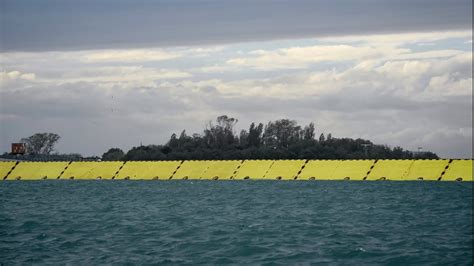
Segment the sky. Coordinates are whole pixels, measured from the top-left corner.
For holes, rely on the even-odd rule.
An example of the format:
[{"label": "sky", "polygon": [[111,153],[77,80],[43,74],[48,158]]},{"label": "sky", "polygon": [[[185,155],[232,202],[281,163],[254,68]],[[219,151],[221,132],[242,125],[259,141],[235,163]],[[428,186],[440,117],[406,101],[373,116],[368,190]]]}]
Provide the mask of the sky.
[{"label": "sky", "polygon": [[54,132],[62,137],[56,148],[58,153],[80,153],[86,156],[100,155],[110,148],[117,147],[126,151],[134,146],[166,143],[172,133],[201,133],[207,122],[223,114],[238,118],[237,130],[246,129],[251,122],[264,122],[284,118],[295,119],[301,126],[314,121],[317,133],[331,133],[335,137],[365,138],[376,143],[416,150],[420,147],[446,158],[472,158],[472,2],[463,0],[442,1],[434,0],[362,0],[358,1],[340,0],[325,1],[285,0],[196,0],[150,1],[100,0],[96,1],[44,0],[0,0],[0,153],[10,151],[10,143],[38,132]]}]

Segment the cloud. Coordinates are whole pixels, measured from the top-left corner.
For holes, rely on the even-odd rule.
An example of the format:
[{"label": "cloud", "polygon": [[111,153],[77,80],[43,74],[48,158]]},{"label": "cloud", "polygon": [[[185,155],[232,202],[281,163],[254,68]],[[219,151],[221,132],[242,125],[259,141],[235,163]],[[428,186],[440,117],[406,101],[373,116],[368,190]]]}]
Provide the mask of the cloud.
[{"label": "cloud", "polygon": [[179,53],[175,52],[169,52],[159,49],[135,49],[131,50],[108,50],[87,52],[79,59],[89,63],[106,62],[138,62],[157,61],[161,61],[173,59],[183,56]]},{"label": "cloud", "polygon": [[[100,154],[110,147],[117,146],[126,150],[135,145],[166,142],[171,133],[186,129],[188,133],[201,132],[206,121],[224,113],[239,118],[238,131],[253,121],[262,122],[283,118],[297,119],[302,125],[314,120],[318,133],[332,133],[337,137],[368,138],[378,143],[415,149],[420,146],[446,157],[472,157],[472,51],[464,43],[471,33],[441,33],[442,39],[430,33],[421,38],[406,38],[418,34],[402,34],[386,36],[362,36],[335,43],[325,40],[296,40],[285,42],[238,44],[215,48],[179,47],[149,50],[161,54],[178,54],[179,57],[162,60],[130,59],[126,50],[103,50],[12,53],[3,53],[2,83],[0,93],[1,149],[7,150],[9,143],[36,132],[51,131],[59,133],[63,138],[59,150],[63,152],[79,152],[85,155]],[[85,57],[99,53],[113,54],[120,51],[117,56],[85,61]],[[426,38],[437,45],[418,47],[417,43]],[[225,62],[235,58],[243,58],[245,64],[239,65]]]},{"label": "cloud", "polygon": [[213,64],[215,65],[208,66],[204,66],[197,68],[193,69],[193,72],[204,73],[220,73],[233,72],[240,71],[243,69],[240,67],[235,65],[227,64]]},{"label": "cloud", "polygon": [[314,45],[316,46],[294,47],[270,51],[260,50],[250,52],[248,57],[233,58],[227,61],[228,64],[243,67],[251,67],[255,69],[264,70],[281,69],[304,68],[311,64],[321,62],[332,61],[361,60],[385,56],[389,53],[400,53],[407,52],[407,49],[381,49],[373,47],[364,46],[358,47],[347,45],[336,45],[332,46],[322,45]]},{"label": "cloud", "polygon": [[0,82],[2,83],[10,81],[19,79],[28,80],[30,81],[35,80],[36,76],[34,73],[23,73],[19,71],[15,70],[7,72],[6,71],[0,72]]},{"label": "cloud", "polygon": [[[149,87],[156,87],[157,82],[164,80],[168,80],[188,78],[192,77],[192,74],[181,70],[163,69],[139,66],[104,66],[102,67],[94,66],[92,67],[84,67],[68,71],[45,71],[42,75],[38,76],[33,73],[22,73],[18,71],[0,72],[0,80],[3,84],[2,89],[7,89],[7,82],[12,82],[18,80],[28,81],[40,84],[50,84],[59,85],[67,83],[90,83],[105,89],[117,87],[125,88],[132,88],[144,86]],[[23,89],[23,86],[16,86],[15,90]],[[26,85],[25,89],[30,89]]]},{"label": "cloud", "polygon": [[472,38],[471,31],[453,32],[421,33],[419,37],[415,34],[398,34],[380,35],[357,37],[356,36],[339,38],[333,38],[332,42],[341,42],[346,44],[331,45],[325,44],[323,38],[323,44],[303,46],[296,46],[271,50],[255,50],[245,53],[238,57],[232,58],[226,61],[227,66],[212,66],[203,70],[235,71],[236,68],[251,68],[255,70],[303,69],[321,62],[332,62],[361,61],[367,63],[368,59],[374,62],[381,62],[389,60],[398,60],[421,59],[448,58],[464,53],[460,50],[448,49],[440,49],[424,51],[414,51],[406,47],[409,43],[417,43],[423,40],[437,41],[445,39],[464,38]]},{"label": "cloud", "polygon": [[464,29],[470,29],[472,22],[472,0],[418,0],[384,1],[320,0],[315,1],[297,0],[292,1],[238,0],[221,1],[217,0],[197,1],[190,0],[168,1],[86,0],[79,2],[71,0],[58,1],[52,0],[37,1],[33,0],[3,0],[2,5],[2,41],[1,50],[6,51],[45,51],[150,47],[180,46],[311,37],[358,35],[378,33]]},{"label": "cloud", "polygon": [[188,78],[192,76],[190,73],[178,70],[173,70],[149,68],[141,66],[122,66],[112,67],[106,66],[108,67],[101,67],[89,68],[67,73],[61,76],[57,81],[62,82],[84,82],[105,83],[132,83],[133,86],[139,86],[160,80]]},{"label": "cloud", "polygon": [[212,86],[223,95],[236,96],[251,96],[281,98],[286,99],[304,97],[313,95],[318,96],[330,94],[338,95],[354,89],[368,91],[375,93],[385,93],[407,97],[430,98],[442,97],[446,95],[472,95],[472,87],[469,83],[472,79],[470,74],[472,53],[468,52],[456,51],[455,56],[447,57],[428,58],[422,57],[416,60],[374,61],[362,61],[350,68],[338,70],[307,71],[280,75],[274,78],[244,79],[232,81],[225,81],[218,79],[212,79],[195,82],[185,81],[179,82],[180,86],[195,87]]},{"label": "cloud", "polygon": [[416,32],[418,31],[403,33],[380,34],[358,35],[352,35],[324,37],[319,39],[328,43],[362,43],[370,43],[374,45],[381,46],[379,45],[397,46],[411,44],[425,44],[447,39],[453,39],[457,38],[464,39],[468,38],[472,39],[472,30],[461,30],[457,29],[445,31],[435,30],[424,32]]}]

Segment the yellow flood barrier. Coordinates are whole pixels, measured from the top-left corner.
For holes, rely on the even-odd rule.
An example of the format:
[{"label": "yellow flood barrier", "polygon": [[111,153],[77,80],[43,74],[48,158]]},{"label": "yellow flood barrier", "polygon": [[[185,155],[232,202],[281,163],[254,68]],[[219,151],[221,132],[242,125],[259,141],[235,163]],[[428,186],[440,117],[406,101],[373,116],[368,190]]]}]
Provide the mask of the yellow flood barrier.
[{"label": "yellow flood barrier", "polygon": [[211,161],[209,166],[207,170],[205,171],[201,177],[201,179],[211,179],[215,180],[220,179],[231,179],[236,171],[242,163],[242,161],[238,160],[224,160],[222,161]]},{"label": "yellow flood barrier", "polygon": [[291,180],[296,179],[299,173],[306,161],[307,160],[275,160],[266,174],[265,173],[264,179],[268,179],[273,180],[278,179],[287,180]]},{"label": "yellow flood barrier", "polygon": [[203,160],[201,161],[184,161],[178,169],[174,174],[172,178],[173,179],[200,179],[201,177],[209,167],[212,163],[212,161]]},{"label": "yellow flood barrier", "polygon": [[404,180],[439,180],[447,167],[449,163],[449,160],[415,160],[411,166]]},{"label": "yellow flood barrier", "polygon": [[112,179],[116,174],[124,163],[123,161],[118,162],[114,161],[106,162],[72,162],[67,168],[61,176],[61,179]]},{"label": "yellow flood barrier", "polygon": [[341,160],[309,160],[305,165],[305,166],[302,170],[297,179],[300,180],[330,180],[335,172],[337,167],[340,164]]},{"label": "yellow flood barrier", "polygon": [[233,178],[234,179],[240,180],[245,179],[263,179],[265,175],[270,168],[271,166],[274,162],[273,160],[245,160],[237,171]]},{"label": "yellow flood barrier", "polygon": [[25,180],[36,179],[98,179],[159,179],[163,180],[176,179],[274,179],[323,180],[413,180],[472,181],[472,160],[446,160],[377,160],[375,164],[373,160],[253,160],[193,161],[155,161],[141,162],[137,161],[127,162],[92,162],[88,161],[72,162],[20,162],[8,161],[0,162],[0,175],[7,180],[21,179]]},{"label": "yellow flood barrier", "polygon": [[444,181],[473,181],[473,161],[471,160],[453,160],[449,165],[448,169],[446,171],[441,180]]},{"label": "yellow flood barrier", "polygon": [[404,180],[408,173],[411,167],[415,160],[379,160],[375,163],[374,167],[368,176],[367,180]]},{"label": "yellow flood barrier", "polygon": [[371,168],[374,164],[375,160],[342,160],[337,166],[330,178],[332,180],[364,180],[367,176]]},{"label": "yellow flood barrier", "polygon": [[18,162],[14,161],[0,161],[0,180],[6,179],[8,175],[12,169],[16,164]]},{"label": "yellow flood barrier", "polygon": [[21,162],[12,170],[7,179],[12,180],[14,179],[19,180],[29,180],[52,179],[58,179],[61,174],[70,162],[60,161],[58,162]]},{"label": "yellow flood barrier", "polygon": [[123,179],[140,180],[138,179],[147,180],[156,180],[154,179],[162,180],[166,180],[170,179],[180,165],[182,161],[127,161],[124,165],[115,178],[116,179]]}]

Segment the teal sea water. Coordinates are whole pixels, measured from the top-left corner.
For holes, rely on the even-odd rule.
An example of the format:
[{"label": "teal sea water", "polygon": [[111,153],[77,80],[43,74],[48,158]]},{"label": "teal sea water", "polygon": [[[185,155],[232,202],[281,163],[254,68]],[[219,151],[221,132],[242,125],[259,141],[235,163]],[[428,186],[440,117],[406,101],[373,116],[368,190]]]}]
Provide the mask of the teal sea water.
[{"label": "teal sea water", "polygon": [[314,182],[286,181],[52,181],[0,181],[0,264],[88,264],[121,263],[144,264],[150,263],[171,264],[301,264],[318,263],[341,264],[382,264],[401,265],[406,264],[473,265],[472,243],[473,239],[472,212],[473,190],[472,183],[434,182],[340,182],[320,181]]}]

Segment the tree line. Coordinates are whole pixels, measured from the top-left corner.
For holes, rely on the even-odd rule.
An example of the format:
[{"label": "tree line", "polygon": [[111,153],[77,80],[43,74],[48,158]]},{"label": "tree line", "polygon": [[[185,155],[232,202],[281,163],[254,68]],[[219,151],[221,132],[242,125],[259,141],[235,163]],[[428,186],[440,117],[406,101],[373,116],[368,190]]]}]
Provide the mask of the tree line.
[{"label": "tree line", "polygon": [[251,123],[247,129],[236,133],[234,128],[239,120],[223,115],[218,117],[215,122],[209,122],[202,133],[195,133],[190,135],[184,130],[178,135],[173,133],[165,145],[150,145],[134,147],[125,153],[119,148],[110,149],[102,155],[102,160],[220,160],[243,159],[438,159],[437,155],[432,152],[415,153],[399,147],[392,147],[372,143],[370,140],[345,138],[334,138],[331,133],[316,135],[314,122],[302,127],[295,120],[285,119],[270,121],[266,124],[258,123]]}]

